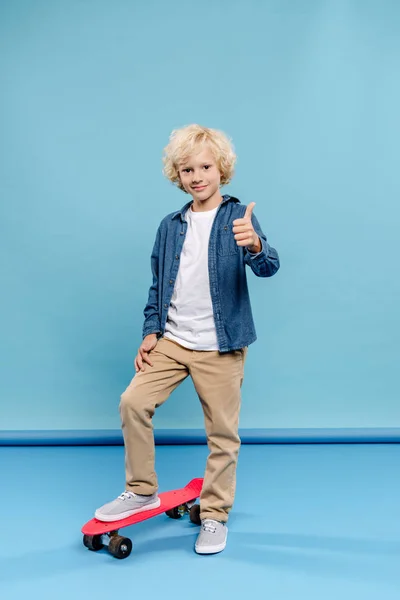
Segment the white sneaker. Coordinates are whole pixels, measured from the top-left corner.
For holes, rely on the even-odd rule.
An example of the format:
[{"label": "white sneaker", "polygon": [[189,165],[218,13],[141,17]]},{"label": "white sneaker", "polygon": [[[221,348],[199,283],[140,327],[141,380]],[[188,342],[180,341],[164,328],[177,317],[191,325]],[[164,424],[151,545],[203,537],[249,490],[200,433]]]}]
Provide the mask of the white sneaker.
[{"label": "white sneaker", "polygon": [[113,501],[102,506],[95,511],[95,518],[102,521],[108,522],[117,521],[147,510],[158,508],[160,505],[160,500],[156,492],[150,496],[139,495],[129,491],[125,491]]},{"label": "white sneaker", "polygon": [[202,521],[201,530],[197,538],[195,546],[195,551],[199,554],[211,554],[221,552],[226,546],[228,529],[226,525],[218,521],[210,519],[206,519]]}]

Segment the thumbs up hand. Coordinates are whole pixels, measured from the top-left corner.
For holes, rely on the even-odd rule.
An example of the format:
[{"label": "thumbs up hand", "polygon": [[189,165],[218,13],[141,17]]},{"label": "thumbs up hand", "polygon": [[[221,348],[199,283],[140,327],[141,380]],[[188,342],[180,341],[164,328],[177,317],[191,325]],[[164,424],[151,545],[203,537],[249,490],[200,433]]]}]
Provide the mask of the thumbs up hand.
[{"label": "thumbs up hand", "polygon": [[261,242],[253,227],[251,219],[256,202],[252,202],[247,206],[245,214],[243,218],[234,220],[233,223],[233,229],[234,237],[238,246],[247,247],[250,252],[256,253],[261,251]]}]

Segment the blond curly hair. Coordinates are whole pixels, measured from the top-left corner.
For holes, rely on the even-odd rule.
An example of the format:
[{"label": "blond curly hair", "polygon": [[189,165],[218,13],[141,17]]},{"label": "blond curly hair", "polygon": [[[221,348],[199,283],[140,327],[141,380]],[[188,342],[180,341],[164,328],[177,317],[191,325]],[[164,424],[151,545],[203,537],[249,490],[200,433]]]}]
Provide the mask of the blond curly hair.
[{"label": "blond curly hair", "polygon": [[163,173],[168,179],[180,189],[186,192],[181,183],[178,170],[180,165],[184,162],[194,153],[199,152],[206,144],[212,153],[219,169],[221,176],[221,186],[230,183],[234,173],[234,168],[237,158],[232,142],[225,133],[221,131],[201,126],[196,124],[192,124],[179,129],[173,130],[170,136],[168,145],[164,148],[163,163],[164,164]]}]

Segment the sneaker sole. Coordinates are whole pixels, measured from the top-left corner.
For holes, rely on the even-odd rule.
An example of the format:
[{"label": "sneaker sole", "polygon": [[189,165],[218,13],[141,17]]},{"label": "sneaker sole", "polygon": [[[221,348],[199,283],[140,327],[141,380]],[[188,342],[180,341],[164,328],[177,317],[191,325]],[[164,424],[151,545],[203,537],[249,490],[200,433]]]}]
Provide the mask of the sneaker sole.
[{"label": "sneaker sole", "polygon": [[158,501],[146,505],[140,508],[129,511],[115,515],[106,515],[102,514],[97,511],[95,513],[95,518],[103,522],[112,522],[122,520],[139,513],[154,509],[159,507],[161,503],[160,499],[156,500]]},{"label": "sneaker sole", "polygon": [[224,543],[217,546],[205,546],[199,547],[195,546],[195,550],[197,554],[213,554],[218,553],[224,550],[226,546],[226,540]]},{"label": "sneaker sole", "polygon": [[218,545],[208,546],[199,546],[195,545],[195,549],[196,553],[201,554],[211,554],[218,553],[224,550],[226,546],[227,542],[227,538],[228,532],[226,529],[226,537],[224,542]]}]

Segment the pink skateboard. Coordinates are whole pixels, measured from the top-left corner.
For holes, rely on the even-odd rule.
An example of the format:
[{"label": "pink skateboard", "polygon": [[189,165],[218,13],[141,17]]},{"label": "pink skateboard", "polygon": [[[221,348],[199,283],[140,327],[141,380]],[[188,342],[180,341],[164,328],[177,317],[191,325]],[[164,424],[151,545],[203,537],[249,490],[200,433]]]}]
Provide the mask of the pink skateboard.
[{"label": "pink skateboard", "polygon": [[139,513],[118,521],[106,522],[93,518],[84,525],[81,530],[84,535],[83,540],[84,545],[90,550],[97,551],[107,545],[109,553],[117,558],[122,559],[130,555],[132,548],[132,544],[131,539],[118,535],[118,530],[122,528],[135,524],[164,513],[170,518],[179,519],[183,514],[188,513],[191,521],[196,524],[200,524],[200,508],[199,504],[195,504],[195,500],[199,497],[202,489],[203,482],[203,478],[197,478],[192,480],[183,488],[171,491],[160,493],[159,496],[161,502],[158,508],[149,510]]}]

